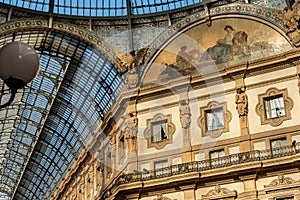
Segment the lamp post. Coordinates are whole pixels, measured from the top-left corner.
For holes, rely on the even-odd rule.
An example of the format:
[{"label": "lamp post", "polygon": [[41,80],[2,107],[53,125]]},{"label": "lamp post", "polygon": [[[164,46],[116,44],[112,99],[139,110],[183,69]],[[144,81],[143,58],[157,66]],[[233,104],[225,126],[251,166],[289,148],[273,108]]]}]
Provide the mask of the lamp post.
[{"label": "lamp post", "polygon": [[5,107],[9,105],[13,100],[17,92],[17,90],[23,88],[26,84],[30,82],[35,78],[38,73],[40,65],[39,62],[39,58],[35,50],[29,45],[25,43],[21,42],[12,42],[7,44],[0,49],[0,77],[9,88],[11,92],[10,98],[6,104],[0,105],[0,109]]}]

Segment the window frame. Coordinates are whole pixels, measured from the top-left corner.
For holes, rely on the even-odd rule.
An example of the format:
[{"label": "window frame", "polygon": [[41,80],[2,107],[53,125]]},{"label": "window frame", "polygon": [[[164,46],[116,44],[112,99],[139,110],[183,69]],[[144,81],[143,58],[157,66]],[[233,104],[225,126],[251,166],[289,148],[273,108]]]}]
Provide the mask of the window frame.
[{"label": "window frame", "polygon": [[[228,109],[227,111],[227,104],[226,102],[220,103],[216,101],[212,101],[207,104],[207,106],[201,107],[200,110],[200,116],[198,119],[198,124],[201,130],[202,136],[202,137],[209,136],[213,138],[217,138],[217,137],[221,136],[221,134],[225,132],[229,132],[230,128],[229,129],[229,124],[232,118],[232,115]],[[213,111],[213,110],[217,110],[219,109],[223,111],[223,127],[218,129],[213,130],[209,130],[208,128],[208,124],[207,113],[209,113]]]},{"label": "window frame", "polygon": [[[270,146],[271,154],[273,157],[277,157],[279,156],[280,158],[281,154],[288,153],[283,150],[285,150],[289,151],[287,149],[283,149],[283,147],[288,145],[288,141],[287,137],[282,137],[278,138],[270,139]],[[274,147],[273,149],[272,144],[272,142],[276,142],[274,141],[285,141],[285,145],[282,146],[281,144],[280,147]],[[275,150],[278,150],[281,149],[285,152],[282,152],[276,153]]]},{"label": "window frame", "polygon": [[[283,96],[282,94],[278,94],[280,95],[276,95],[269,97],[264,98],[265,114],[266,119],[273,119],[279,117],[285,116],[286,115],[285,110],[285,108]],[[271,104],[271,101],[274,100],[278,99],[281,98],[283,99],[283,109],[282,107],[278,108],[285,113],[283,115],[271,116],[273,115],[272,112],[273,108],[271,108],[272,106],[273,105],[269,105],[270,108],[267,107],[267,102],[269,102],[269,104]],[[276,106],[275,110],[277,108]],[[276,111],[275,111],[276,113],[278,112]]]},{"label": "window frame", "polygon": [[[164,120],[154,121],[150,123],[151,129],[151,133],[152,133],[151,135],[152,143],[158,142],[162,142],[163,140],[167,140],[168,138],[168,124],[167,119],[162,119]],[[163,134],[167,137],[165,139],[163,135],[162,136],[161,129],[159,133],[160,138],[156,140],[153,139],[158,137],[156,137],[157,134],[154,133],[154,126],[157,126],[155,125],[160,125],[161,127],[165,132],[165,134]],[[162,124],[167,127],[164,128],[162,127]]]},{"label": "window frame", "polygon": [[[218,163],[219,164],[213,164],[213,161],[217,161],[219,162],[220,158],[225,158],[226,156],[225,149],[223,148],[221,149],[220,149],[209,151],[209,155],[210,165],[212,168],[215,168],[221,165]],[[215,153],[219,153],[221,152],[225,155],[221,156],[218,155],[218,158],[212,158],[212,154]],[[226,159],[225,160],[226,162]]]},{"label": "window frame", "polygon": [[[158,150],[164,148],[167,144],[171,144],[173,141],[173,135],[175,132],[175,124],[172,123],[172,115],[164,115],[160,113],[158,114],[156,114],[153,118],[149,119],[146,120],[147,127],[144,132],[144,136],[147,141],[147,148],[149,148],[153,147]],[[160,123],[158,122],[163,121],[165,120],[167,124],[167,138],[159,141],[153,141],[153,131],[152,124],[155,123]]]},{"label": "window frame", "polygon": [[[169,167],[169,163],[167,159],[162,160],[154,161],[153,165],[154,167],[154,173],[155,177],[163,177],[169,174],[167,173],[169,172],[165,173],[164,170],[164,169]],[[167,165],[164,167],[156,168],[156,164],[160,164],[158,163],[164,163]],[[160,170],[162,171],[159,171]]]},{"label": "window frame", "polygon": [[[288,91],[287,88],[279,90],[280,89],[274,88],[269,88],[265,93],[261,94],[258,95],[258,103],[256,106],[256,113],[260,116],[261,124],[262,125],[268,124],[274,127],[281,125],[284,121],[292,119],[291,118],[291,109],[293,108],[294,104],[292,100],[288,95]],[[267,118],[265,102],[266,100],[274,98],[280,96],[282,96],[284,105],[284,109],[285,115],[280,116],[272,118]]]}]

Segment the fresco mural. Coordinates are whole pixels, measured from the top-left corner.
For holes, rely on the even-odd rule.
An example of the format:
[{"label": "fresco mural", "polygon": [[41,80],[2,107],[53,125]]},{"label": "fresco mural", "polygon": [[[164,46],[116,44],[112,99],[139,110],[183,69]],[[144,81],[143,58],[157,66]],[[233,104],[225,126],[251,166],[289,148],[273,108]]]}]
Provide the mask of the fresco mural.
[{"label": "fresco mural", "polygon": [[184,75],[198,73],[202,71],[213,64],[221,68],[225,65],[230,65],[257,59],[274,55],[290,50],[292,47],[288,40],[269,26],[253,20],[236,18],[227,18],[213,21],[212,26],[208,27],[205,23],[192,28],[174,39],[171,43],[169,43],[161,53],[157,57],[154,62],[154,65],[148,71],[144,81],[154,81],[165,76],[172,77],[179,73]]}]

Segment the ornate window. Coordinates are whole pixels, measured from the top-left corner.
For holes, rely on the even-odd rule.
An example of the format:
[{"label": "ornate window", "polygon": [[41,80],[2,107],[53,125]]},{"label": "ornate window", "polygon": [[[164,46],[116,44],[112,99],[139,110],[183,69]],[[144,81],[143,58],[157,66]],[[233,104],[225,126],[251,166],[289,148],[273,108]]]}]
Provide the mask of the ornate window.
[{"label": "ornate window", "polygon": [[288,97],[287,89],[284,89],[280,90],[276,88],[271,88],[266,91],[266,93],[258,95],[259,102],[257,106],[256,107],[256,111],[259,116],[260,116],[261,120],[261,124],[269,124],[272,126],[278,126],[283,123],[282,122],[286,120],[291,119],[291,110],[293,106],[293,102],[291,98]]},{"label": "ornate window", "polygon": [[229,121],[230,123],[232,117],[230,112],[227,109],[226,103],[219,103],[215,101],[211,102],[206,106],[200,108],[200,111],[201,115],[198,121],[199,121],[199,125],[201,129],[203,137],[208,135],[214,138],[216,138],[220,136],[222,132],[228,132],[229,130]]},{"label": "ornate window", "polygon": [[175,126],[172,122],[171,119],[171,115],[168,115],[158,114],[153,117],[155,118],[149,119],[147,121],[147,128],[146,128],[144,133],[145,137],[147,140],[147,146],[148,148],[153,147],[157,149],[161,149],[167,145],[168,144],[172,143],[173,137],[174,132],[175,134]]}]

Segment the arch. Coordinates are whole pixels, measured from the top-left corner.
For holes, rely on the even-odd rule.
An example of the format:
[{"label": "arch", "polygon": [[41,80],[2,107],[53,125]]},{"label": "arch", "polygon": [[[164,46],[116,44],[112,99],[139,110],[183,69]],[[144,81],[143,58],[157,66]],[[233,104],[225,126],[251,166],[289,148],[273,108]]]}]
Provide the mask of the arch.
[{"label": "arch", "polygon": [[144,61],[145,65],[141,67],[140,72],[141,81],[142,79],[143,81],[151,65],[162,51],[173,41],[181,35],[187,31],[199,25],[205,25],[205,24],[209,27],[213,24],[218,20],[227,19],[231,18],[240,19],[251,20],[264,25],[270,28],[276,32],[292,46],[291,42],[286,34],[288,31],[287,27],[285,27],[281,18],[274,12],[272,12],[268,9],[257,5],[236,3],[237,4],[230,4],[225,6],[215,7],[212,8],[208,11],[203,10],[190,15],[170,26],[157,38],[154,41],[149,47]]}]

